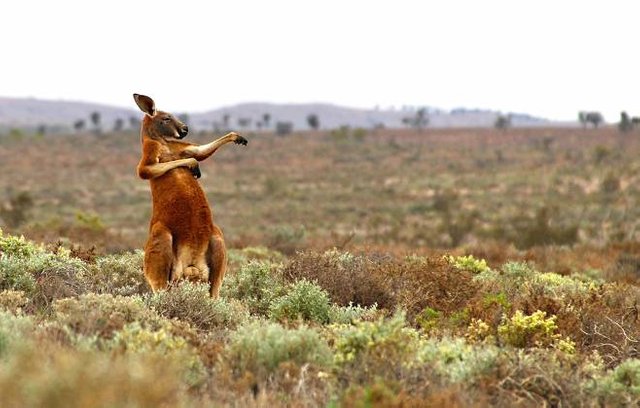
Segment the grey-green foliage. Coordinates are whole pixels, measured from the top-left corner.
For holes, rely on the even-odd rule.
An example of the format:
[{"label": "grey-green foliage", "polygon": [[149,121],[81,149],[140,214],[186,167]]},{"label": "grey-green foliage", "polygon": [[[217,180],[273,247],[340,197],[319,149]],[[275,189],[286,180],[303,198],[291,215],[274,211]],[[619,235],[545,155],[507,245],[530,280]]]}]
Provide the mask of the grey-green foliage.
[{"label": "grey-green foliage", "polygon": [[250,312],[254,314],[266,315],[273,300],[284,294],[284,286],[282,277],[278,266],[268,262],[260,262],[252,261],[247,264],[242,266],[235,274],[228,274],[223,282],[221,293],[221,297],[226,298],[234,298],[239,300],[248,307]]},{"label": "grey-green foliage", "polygon": [[319,323],[328,323],[330,318],[330,301],[328,293],[318,285],[305,279],[302,279],[290,285],[286,294],[281,297],[276,299],[271,303],[269,311],[269,316],[276,320],[291,320],[302,319]]},{"label": "grey-green foliage", "polygon": [[608,403],[603,405],[618,406],[628,406],[638,403],[640,396],[640,359],[630,359],[623,362],[612,370],[608,372],[594,383],[588,384],[592,391]]},{"label": "grey-green foliage", "polygon": [[148,286],[143,275],[142,268],[144,253],[138,249],[138,251],[126,253],[118,255],[111,255],[99,257],[89,270],[85,277],[87,284],[92,292],[99,293],[110,293],[116,295],[129,295],[145,293],[149,291]]},{"label": "grey-green foliage", "polygon": [[500,354],[500,349],[496,346],[487,344],[475,345],[469,344],[462,338],[445,338],[440,339],[430,338],[422,341],[418,353],[417,360],[422,364],[426,364],[440,375],[452,382],[459,382],[468,381],[487,372],[493,368]]},{"label": "grey-green foliage", "polygon": [[19,314],[18,315],[5,311],[0,310],[0,358],[14,346],[24,342],[28,332],[33,330],[35,326],[31,317]]},{"label": "grey-green foliage", "polygon": [[364,307],[350,303],[348,306],[331,305],[329,312],[329,319],[331,323],[340,324],[352,324],[359,321],[371,321],[375,320],[381,316],[382,311],[378,310],[375,304],[369,307]]},{"label": "grey-green foliage", "polygon": [[24,291],[28,297],[35,296],[40,303],[49,303],[53,298],[76,295],[85,291],[82,277],[87,273],[87,265],[79,259],[71,257],[68,251],[61,248],[56,253],[45,251],[42,247],[32,243],[21,237],[3,236],[0,230],[0,290],[9,289]]},{"label": "grey-green foliage", "polygon": [[146,303],[161,316],[171,319],[176,318],[202,330],[211,330],[215,328],[232,328],[241,323],[248,318],[248,314],[243,305],[236,301],[223,298],[213,299],[209,296],[209,284],[202,284],[185,281],[167,290],[154,293],[145,297]]},{"label": "grey-green foliage", "polygon": [[154,311],[149,309],[140,296],[115,296],[108,294],[96,294],[90,293],[74,298],[59,299],[53,303],[54,321],[66,327],[76,334],[84,336],[95,336],[103,338],[111,338],[114,332],[121,329],[128,323],[137,322],[146,326],[158,326],[160,320]]},{"label": "grey-green foliage", "polygon": [[281,363],[289,361],[300,365],[308,363],[325,366],[331,363],[331,353],[327,344],[315,330],[303,326],[293,329],[288,329],[277,323],[260,321],[253,321],[241,327],[232,334],[225,355],[237,375],[241,375],[247,371],[252,373],[260,378],[264,378],[275,371]]}]

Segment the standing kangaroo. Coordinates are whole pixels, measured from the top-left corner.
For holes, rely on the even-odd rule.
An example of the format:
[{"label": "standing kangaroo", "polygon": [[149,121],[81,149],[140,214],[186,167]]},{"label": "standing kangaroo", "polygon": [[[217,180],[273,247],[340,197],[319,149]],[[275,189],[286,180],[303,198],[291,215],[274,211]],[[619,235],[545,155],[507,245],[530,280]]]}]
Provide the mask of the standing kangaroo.
[{"label": "standing kangaroo", "polygon": [[153,209],[144,259],[144,274],[153,291],[166,288],[169,283],[183,278],[210,283],[210,296],[217,299],[226,268],[227,258],[222,230],[213,223],[212,214],[206,197],[196,178],[200,177],[198,162],[210,157],[221,146],[230,142],[247,145],[247,140],[233,131],[209,144],[197,145],[182,141],[188,132],[188,127],[174,116],[166,112],[156,110],[154,101],[149,96],[134,94],[134,101],[145,114],[141,129],[142,157],[136,169],[139,177],[150,181]]}]

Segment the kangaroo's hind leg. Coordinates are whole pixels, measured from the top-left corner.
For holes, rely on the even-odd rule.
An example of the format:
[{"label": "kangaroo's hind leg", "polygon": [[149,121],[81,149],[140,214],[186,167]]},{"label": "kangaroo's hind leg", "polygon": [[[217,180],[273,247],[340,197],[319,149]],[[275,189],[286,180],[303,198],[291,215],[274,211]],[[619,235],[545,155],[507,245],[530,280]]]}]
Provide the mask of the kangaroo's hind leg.
[{"label": "kangaroo's hind leg", "polygon": [[162,289],[166,289],[168,282],[170,273],[174,259],[172,248],[173,240],[171,233],[162,223],[157,223],[152,226],[148,240],[145,247],[144,264],[144,274],[149,284],[154,292]]},{"label": "kangaroo's hind leg", "polygon": [[209,270],[210,293],[212,298],[218,298],[221,285],[226,271],[227,263],[227,258],[226,249],[222,232],[218,227],[214,225],[214,230],[209,243],[209,247],[207,255]]}]

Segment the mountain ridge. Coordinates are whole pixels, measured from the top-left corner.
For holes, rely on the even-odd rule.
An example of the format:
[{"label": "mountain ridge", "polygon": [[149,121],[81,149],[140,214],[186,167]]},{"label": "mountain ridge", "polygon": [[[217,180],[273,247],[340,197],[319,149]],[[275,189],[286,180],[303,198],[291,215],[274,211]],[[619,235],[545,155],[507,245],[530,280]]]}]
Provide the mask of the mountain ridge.
[{"label": "mountain ridge", "polygon": [[[344,126],[370,128],[381,126],[391,128],[404,127],[403,118],[415,116],[415,109],[405,109],[401,110],[356,108],[321,102],[299,104],[295,103],[284,104],[267,102],[246,102],[200,112],[187,113],[189,124],[197,130],[207,130],[226,127],[236,129],[252,130],[264,126],[263,116],[269,113],[270,119],[267,127],[272,128],[278,122],[291,122],[296,130],[308,130],[307,116],[313,114],[318,116],[320,128],[329,129]],[[71,129],[75,121],[84,120],[89,127],[91,112],[100,112],[101,126],[105,129],[112,129],[117,119],[122,119],[126,125],[140,119],[141,114],[136,109],[91,102],[30,98],[0,97],[0,126],[5,128],[18,127],[33,128],[44,125],[50,128]],[[427,108],[430,127],[492,127],[500,112],[486,109],[457,108],[450,111],[434,108]],[[542,126],[560,123],[526,114],[512,114],[512,122],[514,126]],[[224,119],[228,114],[228,121],[225,126]]]}]

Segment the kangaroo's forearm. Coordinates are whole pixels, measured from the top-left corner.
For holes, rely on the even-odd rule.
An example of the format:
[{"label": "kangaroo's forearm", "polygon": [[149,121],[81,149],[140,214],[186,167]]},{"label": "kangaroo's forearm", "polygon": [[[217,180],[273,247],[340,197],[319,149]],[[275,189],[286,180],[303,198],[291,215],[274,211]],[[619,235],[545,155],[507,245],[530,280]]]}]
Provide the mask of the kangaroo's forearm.
[{"label": "kangaroo's forearm", "polygon": [[188,167],[190,159],[180,159],[172,161],[161,163],[157,163],[149,165],[142,165],[138,166],[138,174],[140,178],[145,179],[152,179],[161,176],[170,170],[180,167]]},{"label": "kangaroo's forearm", "polygon": [[222,146],[226,144],[234,141],[237,135],[233,133],[230,133],[214,141],[207,144],[190,146],[186,150],[185,148],[185,153],[190,157],[192,157],[199,161],[205,160],[218,150]]}]

